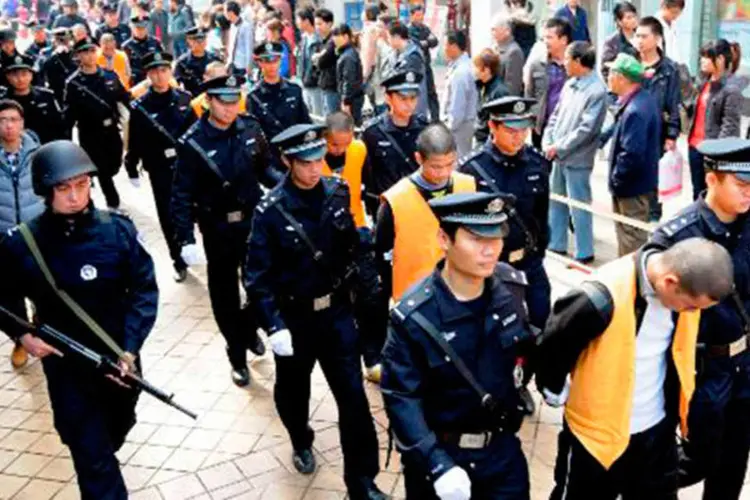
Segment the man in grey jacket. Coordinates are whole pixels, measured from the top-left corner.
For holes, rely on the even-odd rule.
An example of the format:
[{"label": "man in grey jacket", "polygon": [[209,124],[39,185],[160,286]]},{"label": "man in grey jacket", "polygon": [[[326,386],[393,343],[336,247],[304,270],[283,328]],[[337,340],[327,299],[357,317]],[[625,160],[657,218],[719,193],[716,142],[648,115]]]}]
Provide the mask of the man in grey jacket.
[{"label": "man in grey jacket", "polygon": [[[43,212],[45,207],[43,199],[34,194],[31,177],[30,159],[34,151],[40,147],[35,136],[24,130],[24,112],[20,104],[10,99],[0,99],[0,231],[5,232],[20,223],[34,218]],[[16,368],[24,367],[29,357],[22,346],[17,343],[11,354],[11,363]]]},{"label": "man in grey jacket", "polygon": [[[598,146],[598,136],[606,116],[607,89],[595,70],[596,60],[595,50],[588,42],[574,42],[567,47],[565,54],[565,68],[569,79],[563,87],[558,105],[551,116],[543,136],[543,148],[548,159],[553,160],[551,179],[551,192],[585,203],[590,203],[592,199],[590,179]],[[575,259],[583,263],[590,263],[594,258],[592,213],[574,208],[572,213],[575,230],[576,248]],[[566,204],[551,202],[549,210],[550,236],[548,249],[560,254],[566,254],[568,246],[568,226],[569,210]]]},{"label": "man in grey jacket", "polygon": [[492,32],[495,42],[493,48],[500,58],[500,63],[499,74],[500,78],[513,96],[519,96],[523,95],[523,70],[525,58],[522,50],[513,37],[512,24],[508,13],[503,10],[493,17],[492,28]]},{"label": "man in grey jacket", "polygon": [[478,100],[477,89],[472,69],[472,62],[466,52],[467,41],[465,36],[462,32],[457,31],[448,33],[444,50],[446,58],[449,62],[449,67],[446,79],[447,83],[441,108],[444,114],[443,121],[449,128],[456,142],[458,156],[462,157],[471,152],[475,121],[477,116],[477,104]]}]

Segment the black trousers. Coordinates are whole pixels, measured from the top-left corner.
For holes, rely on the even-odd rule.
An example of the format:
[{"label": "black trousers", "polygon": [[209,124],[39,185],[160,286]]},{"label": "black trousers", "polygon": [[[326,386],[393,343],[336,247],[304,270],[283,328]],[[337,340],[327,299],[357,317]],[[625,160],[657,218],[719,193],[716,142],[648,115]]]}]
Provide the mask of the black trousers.
[{"label": "black trousers", "polygon": [[[444,449],[448,452],[458,465],[466,471],[471,481],[471,500],[528,500],[530,488],[528,466],[520,445],[520,441],[514,434],[506,433],[495,438],[487,448],[472,450],[443,445]],[[431,480],[426,479],[425,471],[411,464],[408,457],[404,455],[404,480],[407,500],[438,500]]]},{"label": "black trousers", "polygon": [[607,471],[584,447],[570,431],[565,422],[558,439],[558,452],[554,474],[556,484],[550,497],[551,500],[577,500],[581,499],[616,500],[620,494],[623,500],[677,500],[677,450],[674,429],[666,420],[643,432],[631,436],[629,445],[625,451]]},{"label": "black trousers", "polygon": [[104,378],[102,374],[72,367],[72,362],[51,356],[43,360],[43,366],[47,381],[55,426],[63,443],[69,447],[77,476],[77,480],[82,500],[124,500],[128,498],[127,491],[115,453],[122,446],[129,431],[135,423],[135,410],[138,392],[120,387]]},{"label": "black trousers", "polygon": [[113,177],[118,173],[122,163],[123,145],[122,140],[116,127],[110,127],[111,130],[107,130],[102,133],[98,133],[87,130],[79,130],[80,145],[87,153],[96,166],[98,171],[97,175],[100,186],[108,207],[118,208],[120,204],[120,198],[113,181]]},{"label": "black trousers", "polygon": [[148,170],[158,218],[162,232],[166,241],[173,264],[174,268],[178,270],[186,269],[187,266],[180,255],[181,247],[177,245],[174,235],[174,228],[170,213],[170,203],[172,187],[173,173],[172,169],[158,168],[154,168]]},{"label": "black trousers", "polygon": [[361,480],[374,478],[379,470],[378,442],[373,421],[363,386],[358,345],[359,341],[350,306],[343,301],[326,310],[317,312],[288,308],[282,309],[282,316],[292,335],[294,352],[293,356],[286,357],[276,356],[276,376],[274,395],[277,410],[296,451],[311,448],[314,438],[314,431],[309,427],[310,401],[310,377],[316,362],[320,363],[321,368],[335,399],[338,409],[340,438],[344,459],[344,477],[350,496],[357,498],[361,485]]},{"label": "black trousers", "polygon": [[257,333],[257,322],[249,307],[242,307],[240,290],[239,273],[247,253],[247,242],[251,227],[250,221],[246,220],[236,223],[199,221],[207,263],[208,290],[213,314],[221,333],[227,343],[227,351],[230,363],[234,369],[245,368],[247,360],[246,348]]}]

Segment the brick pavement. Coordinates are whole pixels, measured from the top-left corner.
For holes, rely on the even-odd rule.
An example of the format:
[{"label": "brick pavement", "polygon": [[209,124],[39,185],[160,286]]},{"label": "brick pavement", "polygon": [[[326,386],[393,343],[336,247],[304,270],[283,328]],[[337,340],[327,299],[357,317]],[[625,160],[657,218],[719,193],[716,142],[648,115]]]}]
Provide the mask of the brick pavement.
[{"label": "brick pavement", "polygon": [[[172,499],[345,499],[341,455],[336,424],[336,406],[319,368],[313,373],[311,423],[317,434],[314,446],[320,467],[313,476],[301,476],[292,469],[290,444],[274,408],[272,394],[274,367],[271,355],[250,361],[253,382],[249,389],[237,389],[230,381],[223,340],[212,317],[205,287],[205,268],[198,268],[183,285],[172,282],[168,256],[155,219],[155,211],[147,180],[138,191],[131,187],[122,175],[117,179],[126,208],[134,218],[157,265],[157,273],[161,289],[160,309],[157,323],[142,352],[145,375],[153,384],[177,393],[177,400],[201,414],[195,422],[146,396],[140,397],[138,421],[118,455],[133,500]],[[0,499],[34,500],[78,498],[72,463],[67,449],[60,443],[54,429],[41,364],[37,360],[15,373],[7,360],[12,344],[3,337],[0,341]],[[525,423],[519,434],[530,465],[533,500],[546,498],[551,487],[557,435],[561,420],[560,411],[543,406]],[[387,421],[377,387],[367,384],[366,388],[377,427],[381,450],[381,464],[385,464]],[[398,455],[394,453],[389,466],[376,479],[383,490],[401,499],[404,495]],[[581,277],[562,268],[559,264],[549,263],[556,294]],[[684,494],[682,499],[699,498],[694,494]],[[104,206],[97,192],[98,206]]]}]

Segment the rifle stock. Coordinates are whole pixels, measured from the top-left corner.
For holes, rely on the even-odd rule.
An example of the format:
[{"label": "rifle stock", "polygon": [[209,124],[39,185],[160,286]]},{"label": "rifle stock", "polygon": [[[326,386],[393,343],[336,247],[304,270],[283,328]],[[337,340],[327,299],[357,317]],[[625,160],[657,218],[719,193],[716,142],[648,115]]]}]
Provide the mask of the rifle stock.
[{"label": "rifle stock", "polygon": [[4,307],[0,305],[0,313],[10,319],[26,331],[33,333],[51,344],[67,353],[72,353],[85,360],[95,367],[108,374],[114,375],[121,378],[124,383],[136,387],[193,419],[197,419],[197,414],[187,409],[174,401],[174,394],[169,394],[151,384],[134,372],[127,372],[124,377],[120,377],[120,369],[116,362],[96,352],[52,327],[45,324],[35,325],[17,315]]}]

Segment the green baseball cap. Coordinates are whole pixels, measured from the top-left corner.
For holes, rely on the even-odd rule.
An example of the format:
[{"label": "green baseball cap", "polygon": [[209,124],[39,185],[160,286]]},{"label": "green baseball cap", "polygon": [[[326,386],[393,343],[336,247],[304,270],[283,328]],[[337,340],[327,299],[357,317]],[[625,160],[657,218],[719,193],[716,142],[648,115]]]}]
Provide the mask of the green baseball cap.
[{"label": "green baseball cap", "polygon": [[644,78],[646,70],[642,63],[632,56],[624,53],[619,53],[614,61],[605,64],[610,70],[621,74],[629,80],[633,82],[641,82]]}]

